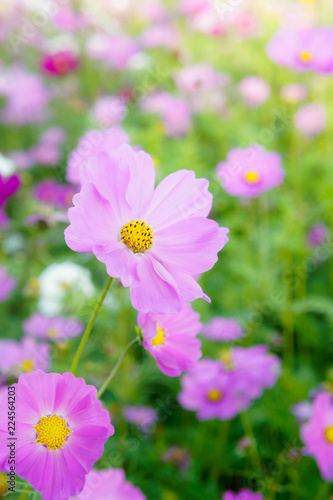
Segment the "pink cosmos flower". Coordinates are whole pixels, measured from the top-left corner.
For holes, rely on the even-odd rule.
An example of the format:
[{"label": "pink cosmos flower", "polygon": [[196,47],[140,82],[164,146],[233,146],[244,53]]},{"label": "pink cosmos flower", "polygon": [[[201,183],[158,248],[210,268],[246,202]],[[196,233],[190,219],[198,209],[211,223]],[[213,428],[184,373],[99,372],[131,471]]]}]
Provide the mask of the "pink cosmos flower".
[{"label": "pink cosmos flower", "polygon": [[256,493],[250,490],[246,489],[242,489],[237,493],[230,491],[225,492],[222,497],[222,500],[264,500],[264,496],[260,493]]},{"label": "pink cosmos flower", "polygon": [[313,409],[313,405],[311,402],[307,401],[302,401],[296,404],[295,404],[291,407],[291,411],[296,418],[298,423],[302,424],[309,420],[311,416]]},{"label": "pink cosmos flower", "polygon": [[11,295],[12,292],[15,288],[17,284],[17,280],[13,277],[9,275],[7,270],[4,266],[0,266],[0,303],[5,301],[8,300]]},{"label": "pink cosmos flower", "polygon": [[141,491],[141,490],[126,480],[125,472],[121,469],[114,468],[114,469],[97,470],[93,469],[87,474],[84,488],[80,494],[74,497],[71,497],[70,500],[105,500],[109,499],[120,500],[146,500],[145,496]]},{"label": "pink cosmos flower", "polygon": [[141,45],[146,48],[154,48],[158,47],[165,48],[172,50],[176,50],[180,45],[181,41],[179,32],[175,28],[169,24],[164,23],[151,26],[143,32],[140,39]]},{"label": "pink cosmos flower", "polygon": [[306,136],[311,137],[319,135],[323,132],[327,125],[328,118],[327,117],[327,109],[323,104],[319,103],[312,103],[302,106],[297,112],[294,117],[294,122],[296,127],[300,132]]},{"label": "pink cosmos flower", "polygon": [[31,372],[37,369],[48,371],[50,364],[50,348],[48,344],[42,343],[37,343],[34,339],[24,338],[20,342],[4,339],[6,340],[0,340],[0,351],[2,354],[0,362],[0,373],[8,377],[11,376],[17,377],[24,372]]},{"label": "pink cosmos flower", "polygon": [[72,51],[68,50],[63,50],[57,52],[44,55],[40,63],[41,68],[44,72],[53,76],[62,77],[74,72],[77,70],[79,63],[79,59]]},{"label": "pink cosmos flower", "polygon": [[330,232],[328,227],[326,224],[320,223],[321,224],[316,224],[311,227],[307,235],[307,241],[309,245],[310,246],[315,248],[316,247],[321,246],[327,242],[329,235]]},{"label": "pink cosmos flower", "polygon": [[92,116],[99,126],[108,127],[121,122],[125,116],[127,112],[127,107],[122,99],[118,97],[109,95],[111,96],[103,96],[97,99],[92,110]]},{"label": "pink cosmos flower", "polygon": [[308,91],[307,87],[303,84],[293,83],[291,83],[286,85],[281,88],[280,95],[281,99],[287,102],[292,103],[296,103],[303,100],[307,97],[308,93]]},{"label": "pink cosmos flower", "polygon": [[34,193],[37,200],[42,203],[56,207],[61,208],[67,208],[72,205],[72,199],[76,191],[76,189],[72,186],[64,184],[59,184],[53,179],[48,179],[39,183],[34,189]]},{"label": "pink cosmos flower", "polygon": [[324,392],[317,395],[313,403],[313,410],[310,419],[301,429],[301,437],[305,445],[305,453],[313,457],[316,461],[322,476],[325,481],[333,482],[333,402],[330,394]]},{"label": "pink cosmos flower", "polygon": [[231,342],[242,338],[245,334],[238,320],[233,318],[214,317],[208,324],[203,325],[201,332],[205,337],[211,340],[222,342]]},{"label": "pink cosmos flower", "polygon": [[158,416],[156,410],[148,406],[125,406],[123,409],[123,415],[126,421],[133,424],[138,427],[141,431],[146,432],[150,431],[153,426],[158,420]]},{"label": "pink cosmos flower", "polygon": [[290,67],[298,71],[302,71],[313,70],[322,73],[331,73],[333,70],[333,28],[319,27],[321,28],[313,28],[299,29],[285,28],[278,30],[274,37],[267,46],[267,52],[270,58],[278,64]]},{"label": "pink cosmos flower", "polygon": [[177,315],[158,315],[150,313],[139,313],[138,318],[138,324],[142,330],[143,342],[143,346],[156,360],[159,368],[165,375],[173,377],[179,376],[182,372],[192,368],[201,356],[201,341],[195,337],[200,331],[201,326],[199,314],[193,311],[191,305],[186,303],[182,305],[182,309]]},{"label": "pink cosmos flower", "polygon": [[239,85],[239,91],[244,102],[248,107],[257,107],[263,103],[270,97],[271,91],[269,84],[262,78],[258,76],[248,76],[241,81]]},{"label": "pink cosmos flower", "polygon": [[9,177],[6,178],[0,174],[0,208],[4,208],[9,198],[13,196],[18,190],[20,187],[21,183],[20,179],[17,175],[13,175]]},{"label": "pink cosmos flower", "polygon": [[178,136],[186,134],[191,127],[191,116],[190,107],[187,101],[166,92],[158,92],[145,98],[141,105],[143,110],[149,113],[156,113],[160,115],[163,121],[168,136]]},{"label": "pink cosmos flower", "polygon": [[72,337],[76,337],[82,333],[84,328],[83,324],[74,318],[54,317],[48,317],[38,313],[36,313],[23,322],[23,330],[25,334],[33,337],[51,340],[52,341],[57,341],[66,339]]},{"label": "pink cosmos flower", "polygon": [[129,136],[122,127],[118,125],[115,125],[105,130],[88,130],[80,139],[77,148],[72,151],[69,157],[67,168],[66,179],[70,182],[77,185],[81,185],[80,174],[80,170],[82,166],[88,163],[101,152],[111,153],[112,151],[117,149],[123,144],[129,142]]},{"label": "pink cosmos flower", "polygon": [[212,268],[217,259],[217,254],[228,240],[228,228],[220,228],[215,221],[207,218],[212,205],[212,196],[208,191],[208,180],[196,179],[193,171],[181,170],[166,177],[154,190],[155,170],[152,158],[143,151],[135,152],[126,144],[115,151],[100,153],[81,169],[82,190],[73,198],[74,206],[68,213],[71,224],[65,231],[65,240],[72,250],[80,252],[93,252],[98,260],[106,264],[108,275],[121,278],[123,286],[130,287],[132,306],[143,313],[174,314],[180,311],[182,301],[190,302],[198,298],[209,300],[193,277]]},{"label": "pink cosmos flower", "polygon": [[222,36],[226,33],[227,25],[226,18],[218,14],[219,3],[215,4],[209,1],[207,7],[201,10],[191,17],[190,22],[190,28],[195,31],[211,36],[216,37]]},{"label": "pink cosmos flower", "polygon": [[210,6],[210,0],[181,0],[179,10],[180,13],[184,15],[188,15],[190,16],[206,9]]},{"label": "pink cosmos flower", "polygon": [[147,0],[144,2],[139,2],[136,6],[136,14],[138,17],[146,22],[147,20],[154,23],[155,22],[159,23],[163,22],[167,20],[169,16],[165,6],[163,2],[158,0]]},{"label": "pink cosmos flower", "polygon": [[228,84],[230,80],[228,76],[217,71],[209,64],[201,63],[203,64],[197,64],[185,67],[180,70],[173,76],[176,84],[180,90],[188,94],[190,93],[205,92],[214,90]]},{"label": "pink cosmos flower", "polygon": [[226,161],[220,162],[217,166],[217,174],[225,191],[231,195],[246,198],[258,197],[261,193],[271,189],[280,185],[283,181],[285,173],[281,163],[281,158],[279,154],[275,152],[268,152],[261,146],[257,145],[253,145],[244,149],[236,148],[231,150],[228,155]]},{"label": "pink cosmos flower", "polygon": [[[84,487],[86,475],[103,453],[104,444],[114,432],[108,412],[101,407],[101,403],[96,398],[97,390],[92,386],[87,385],[82,378],[75,378],[71,373],[54,373],[46,374],[38,369],[35,373],[21,375],[17,384],[14,384],[16,395],[16,472],[18,476],[28,481],[35,490],[40,491],[43,500],[67,500],[70,496],[79,494]],[[8,457],[11,450],[7,447],[8,427],[8,413],[7,394],[0,397],[0,470],[9,471]]]},{"label": "pink cosmos flower", "polygon": [[87,50],[91,57],[105,61],[113,68],[117,70],[126,70],[132,57],[139,52],[139,48],[136,42],[130,37],[123,34],[117,35],[97,35],[89,40]]}]

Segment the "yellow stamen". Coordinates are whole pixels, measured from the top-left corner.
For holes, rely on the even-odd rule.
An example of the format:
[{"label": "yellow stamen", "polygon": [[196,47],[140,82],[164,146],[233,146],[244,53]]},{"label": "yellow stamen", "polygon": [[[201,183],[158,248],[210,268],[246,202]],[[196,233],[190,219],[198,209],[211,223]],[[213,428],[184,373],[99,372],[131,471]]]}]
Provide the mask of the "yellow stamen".
[{"label": "yellow stamen", "polygon": [[230,349],[226,348],[225,348],[220,351],[220,359],[223,363],[225,367],[227,370],[231,370],[233,367],[232,357],[232,353]]},{"label": "yellow stamen", "polygon": [[7,488],[7,477],[5,473],[0,472],[0,496],[1,498],[3,494],[8,491]]},{"label": "yellow stamen", "polygon": [[62,419],[56,415],[53,415],[49,417],[41,417],[41,422],[35,426],[38,437],[35,442],[48,446],[49,450],[55,450],[53,449],[63,448],[63,445],[66,441],[67,436],[72,432],[68,428],[64,419]]},{"label": "yellow stamen", "polygon": [[300,59],[304,62],[310,62],[312,60],[312,56],[311,53],[307,52],[304,52],[300,54]]},{"label": "yellow stamen", "polygon": [[57,337],[59,333],[58,329],[54,327],[49,327],[51,328],[48,328],[47,332],[47,336],[52,339]]},{"label": "yellow stamen", "polygon": [[244,178],[248,183],[253,184],[257,183],[260,179],[260,175],[258,172],[254,171],[248,171],[248,172],[244,174]]},{"label": "yellow stamen", "polygon": [[152,342],[152,344],[156,346],[160,345],[164,343],[165,334],[164,331],[166,330],[162,329],[158,324],[157,326],[157,333],[156,335],[151,342]]},{"label": "yellow stamen", "polygon": [[217,402],[221,400],[222,398],[222,392],[218,389],[211,389],[208,393],[208,399],[213,402]]},{"label": "yellow stamen", "polygon": [[24,361],[23,362],[21,366],[23,371],[26,372],[30,372],[34,371],[35,367],[35,364],[33,360],[28,359]]},{"label": "yellow stamen", "polygon": [[332,444],[333,444],[333,426],[330,426],[326,428],[325,433],[325,437],[328,442]]},{"label": "yellow stamen", "polygon": [[145,221],[136,220],[138,221],[131,221],[127,224],[124,225],[121,231],[121,241],[127,245],[134,252],[144,252],[148,249],[152,247],[153,243],[153,232],[151,226],[147,226]]}]

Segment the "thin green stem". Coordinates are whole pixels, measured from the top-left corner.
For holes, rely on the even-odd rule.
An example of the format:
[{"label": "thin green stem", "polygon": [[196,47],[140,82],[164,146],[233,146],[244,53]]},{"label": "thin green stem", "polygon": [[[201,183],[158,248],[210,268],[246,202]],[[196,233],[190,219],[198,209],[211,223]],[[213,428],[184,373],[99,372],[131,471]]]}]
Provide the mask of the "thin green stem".
[{"label": "thin green stem", "polygon": [[262,467],[260,457],[258,451],[257,443],[252,426],[250,419],[247,413],[248,412],[243,412],[240,414],[243,426],[246,434],[251,438],[253,446],[250,447],[253,451],[253,457],[254,461],[259,469],[262,470]]},{"label": "thin green stem", "polygon": [[99,390],[97,394],[97,398],[100,399],[103,394],[112,380],[116,374],[122,362],[126,355],[134,344],[139,343],[140,339],[139,338],[135,338],[128,344],[111,372]]},{"label": "thin green stem", "polygon": [[102,305],[109,289],[113,280],[111,276],[108,280],[104,290],[100,299],[89,322],[83,335],[80,343],[74,358],[71,368],[71,372],[74,374],[78,365],[81,356],[90,334],[93,327]]}]

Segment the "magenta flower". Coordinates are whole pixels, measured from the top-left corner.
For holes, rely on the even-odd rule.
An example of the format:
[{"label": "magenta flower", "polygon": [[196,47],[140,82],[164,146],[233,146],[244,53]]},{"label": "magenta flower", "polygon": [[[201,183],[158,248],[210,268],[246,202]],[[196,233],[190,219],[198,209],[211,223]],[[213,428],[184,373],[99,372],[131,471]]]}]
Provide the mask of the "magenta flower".
[{"label": "magenta flower", "polygon": [[301,437],[305,445],[305,453],[313,457],[316,461],[322,476],[325,481],[333,482],[333,402],[330,394],[326,393],[319,393],[316,397],[313,403],[313,410],[310,419],[301,429]]},{"label": "magenta flower", "polygon": [[141,490],[126,480],[125,472],[121,469],[114,468],[114,469],[99,470],[93,469],[87,474],[84,488],[80,494],[74,497],[71,497],[70,500],[104,500],[108,499],[121,500],[146,500],[145,496],[141,491]]},{"label": "magenta flower", "polygon": [[297,112],[294,117],[294,122],[297,129],[304,135],[309,137],[313,137],[321,134],[324,130],[326,128],[328,119],[326,107],[320,103],[308,103],[310,104],[303,105]]},{"label": "magenta flower", "polygon": [[[16,472],[18,476],[28,481],[35,490],[40,491],[43,500],[67,500],[70,496],[79,494],[84,487],[86,475],[103,453],[104,444],[114,432],[108,412],[101,407],[101,403],[96,398],[97,389],[86,384],[82,378],[76,378],[70,373],[59,374],[55,373],[46,374],[39,370],[33,373],[21,375],[17,384],[13,384],[16,391]],[[8,457],[11,450],[7,447],[8,440],[7,415],[8,407],[7,400],[8,396],[5,394],[1,396],[0,407],[1,414],[0,425],[0,471],[9,471]]]},{"label": "magenta flower", "polygon": [[13,277],[9,275],[7,270],[4,266],[0,266],[0,303],[5,301],[9,299],[13,290],[14,290],[17,284],[17,280]]},{"label": "magenta flower", "polygon": [[0,373],[7,377],[12,376],[17,377],[21,374],[26,372],[30,373],[37,369],[48,371],[50,364],[50,348],[48,344],[42,343],[37,343],[34,339],[24,338],[18,342],[5,339],[0,341],[0,350],[2,354],[0,362]]},{"label": "magenta flower", "polygon": [[298,71],[314,70],[320,73],[331,73],[333,70],[333,28],[320,27],[322,28],[296,29],[286,28],[278,30],[274,37],[267,46],[267,53],[272,60],[278,64],[289,67]]},{"label": "magenta flower", "polygon": [[158,416],[156,410],[148,406],[125,406],[123,409],[123,415],[126,421],[133,424],[141,430],[141,431],[146,432],[150,431],[153,426],[158,420]]},{"label": "magenta flower", "polygon": [[330,232],[329,228],[326,224],[320,223],[312,226],[308,232],[307,237],[307,241],[309,245],[310,246],[314,248],[324,245],[327,241],[329,237]]},{"label": "magenta flower", "polygon": [[239,85],[239,91],[242,98],[245,104],[249,107],[257,107],[263,103],[270,97],[271,91],[269,84],[262,78],[258,76],[248,76],[241,81]]},{"label": "magenta flower", "polygon": [[108,275],[121,279],[123,286],[130,287],[132,306],[143,313],[174,314],[180,311],[182,301],[190,302],[198,298],[209,300],[193,277],[211,269],[217,260],[217,254],[228,240],[228,229],[219,227],[215,221],[207,218],[212,205],[212,196],[208,191],[208,182],[204,179],[196,179],[193,171],[181,170],[166,177],[154,191],[155,171],[152,158],[143,151],[135,152],[127,145],[123,145],[116,151],[98,154],[91,162],[81,168],[82,190],[73,198],[74,206],[68,213],[71,224],[65,231],[65,239],[71,249],[78,252],[93,252],[98,260],[106,264]]},{"label": "magenta flower", "polygon": [[244,337],[245,333],[242,328],[238,320],[233,318],[214,317],[208,324],[203,325],[201,332],[205,337],[209,339],[214,341],[225,342],[231,342],[239,339]]},{"label": "magenta flower", "polygon": [[182,389],[178,397],[179,402],[185,409],[197,412],[197,418],[202,421],[217,418],[224,421],[232,418],[250,405],[250,400],[245,391],[239,391],[237,385],[237,380],[232,378],[228,372],[224,368],[221,362],[209,359],[205,359],[198,362],[194,369],[185,373],[181,380]]},{"label": "magenta flower", "polygon": [[102,151],[109,153],[119,148],[123,144],[129,142],[129,136],[120,125],[115,125],[105,130],[88,130],[80,139],[77,148],[72,151],[69,158],[67,168],[66,179],[70,182],[77,185],[81,185],[80,174],[81,166],[88,163]]},{"label": "magenta flower", "polygon": [[246,489],[242,489],[237,493],[235,493],[231,491],[227,491],[223,494],[222,499],[223,500],[264,500],[264,496],[260,493],[256,493],[250,490]]},{"label": "magenta flower", "polygon": [[72,205],[72,199],[76,191],[76,190],[73,186],[64,184],[59,184],[53,179],[48,179],[39,183],[34,189],[34,193],[37,200],[41,203],[59,208],[67,208]]},{"label": "magenta flower", "polygon": [[3,177],[0,173],[0,208],[6,207],[5,206],[9,198],[13,196],[16,193],[20,187],[21,183],[20,179],[17,175],[13,175],[7,178]]},{"label": "magenta flower", "polygon": [[159,368],[165,375],[173,377],[179,376],[182,372],[194,367],[195,364],[201,356],[201,341],[195,337],[200,331],[201,326],[199,314],[193,311],[191,305],[186,303],[182,305],[182,309],[177,315],[158,315],[150,313],[139,313],[138,318],[138,324],[142,330],[143,342],[143,346],[156,360]]},{"label": "magenta flower", "polygon": [[83,331],[84,325],[74,318],[54,317],[48,317],[38,313],[36,313],[23,322],[23,330],[25,334],[33,337],[55,341],[63,340],[80,335]]},{"label": "magenta flower", "polygon": [[76,71],[79,64],[79,60],[77,56],[69,50],[65,50],[44,55],[40,63],[41,69],[46,73],[51,75],[60,77],[65,76]]},{"label": "magenta flower", "polygon": [[275,152],[269,152],[259,145],[253,145],[244,149],[236,148],[231,150],[228,155],[226,161],[220,162],[217,166],[217,174],[225,191],[231,195],[246,198],[258,197],[262,193],[280,185],[283,181],[285,173],[281,163],[281,158],[279,154]]}]

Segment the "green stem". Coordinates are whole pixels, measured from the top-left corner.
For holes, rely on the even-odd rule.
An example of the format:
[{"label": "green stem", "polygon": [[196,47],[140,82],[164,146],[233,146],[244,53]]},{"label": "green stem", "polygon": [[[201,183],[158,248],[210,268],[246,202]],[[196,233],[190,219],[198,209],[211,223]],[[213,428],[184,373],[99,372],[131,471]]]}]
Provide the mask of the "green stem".
[{"label": "green stem", "polygon": [[102,305],[113,280],[110,276],[100,299],[90,320],[82,337],[71,367],[71,372],[74,374],[85,346],[88,340],[90,334]]},{"label": "green stem", "polygon": [[247,413],[248,412],[243,412],[240,414],[243,426],[246,434],[251,438],[253,446],[251,446],[251,449],[253,449],[253,457],[254,461],[259,469],[262,470],[262,467],[260,457],[258,452],[257,443],[252,426],[250,419]]},{"label": "green stem", "polygon": [[100,399],[103,394],[112,380],[116,374],[122,362],[126,355],[134,344],[139,343],[139,339],[138,337],[134,339],[128,344],[111,372],[99,390],[97,394],[97,398]]}]

